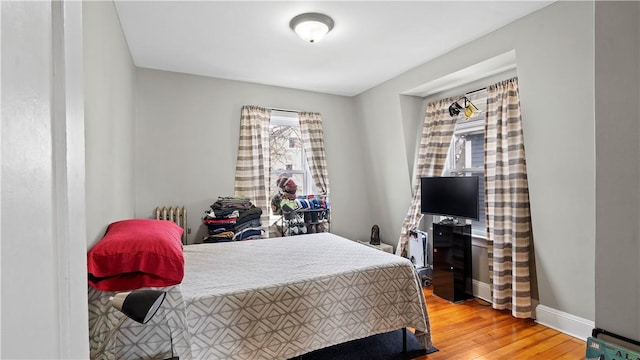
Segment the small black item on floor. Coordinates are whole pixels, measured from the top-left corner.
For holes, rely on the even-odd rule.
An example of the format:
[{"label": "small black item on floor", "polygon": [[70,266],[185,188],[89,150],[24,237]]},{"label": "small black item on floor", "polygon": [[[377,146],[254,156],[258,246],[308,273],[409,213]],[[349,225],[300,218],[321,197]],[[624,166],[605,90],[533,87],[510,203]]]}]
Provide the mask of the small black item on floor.
[{"label": "small black item on floor", "polygon": [[425,351],[423,346],[419,343],[411,331],[407,331],[406,346],[406,352],[402,353],[403,339],[403,330],[398,330],[372,336],[348,342],[317,350],[293,359],[298,360],[406,360],[411,359],[438,351],[435,347]]},{"label": "small black item on floor", "polygon": [[372,228],[371,231],[371,235],[370,244],[373,245],[380,245],[380,232],[379,227],[376,223]]}]

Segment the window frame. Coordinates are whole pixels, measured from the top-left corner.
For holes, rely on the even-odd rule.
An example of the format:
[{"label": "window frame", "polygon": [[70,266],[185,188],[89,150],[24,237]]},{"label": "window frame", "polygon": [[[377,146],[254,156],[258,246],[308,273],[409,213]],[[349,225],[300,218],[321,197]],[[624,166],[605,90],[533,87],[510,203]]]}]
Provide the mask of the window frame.
[{"label": "window frame", "polygon": [[[486,89],[473,97],[467,95],[473,104],[478,106],[480,112],[474,116],[467,120],[461,120],[464,116],[460,114],[456,122],[456,124],[447,155],[447,157],[443,171],[443,176],[458,176],[464,172],[465,176],[481,175],[484,180],[484,170],[485,160],[483,155],[482,166],[457,168],[455,162],[455,141],[457,136],[466,135],[483,134],[483,139],[485,135],[485,130]],[[477,221],[469,219],[464,219],[464,222],[472,225],[472,235],[476,237],[486,238],[486,215]],[[465,152],[471,153],[471,148],[467,149],[465,146]],[[486,207],[483,201],[479,206]],[[486,212],[482,211],[483,215]],[[482,104],[482,106],[477,105]]]},{"label": "window frame", "polygon": [[[296,184],[300,187],[302,194],[313,194],[315,189],[315,185],[311,174],[311,170],[307,160],[306,152],[302,138],[300,139],[301,145],[300,149],[301,163],[302,170],[289,170],[285,169],[281,170],[273,170],[271,166],[271,159],[269,159],[269,170],[271,178],[270,182],[275,178],[283,174],[298,175],[302,175],[303,180],[303,184]],[[296,112],[294,116],[284,116],[272,113],[269,125],[271,131],[271,126],[287,126],[300,128],[299,116]],[[291,138],[287,138],[287,142],[289,142]]]}]

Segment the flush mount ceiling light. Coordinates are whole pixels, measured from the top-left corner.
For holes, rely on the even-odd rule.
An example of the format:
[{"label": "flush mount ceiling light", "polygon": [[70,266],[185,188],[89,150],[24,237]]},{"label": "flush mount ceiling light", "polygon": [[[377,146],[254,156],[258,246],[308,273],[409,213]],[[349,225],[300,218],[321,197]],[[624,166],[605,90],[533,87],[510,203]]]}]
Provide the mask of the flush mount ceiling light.
[{"label": "flush mount ceiling light", "polygon": [[313,43],[320,41],[334,26],[334,21],[329,16],[318,13],[304,13],[293,18],[290,22],[290,28],[304,40],[308,42]]}]

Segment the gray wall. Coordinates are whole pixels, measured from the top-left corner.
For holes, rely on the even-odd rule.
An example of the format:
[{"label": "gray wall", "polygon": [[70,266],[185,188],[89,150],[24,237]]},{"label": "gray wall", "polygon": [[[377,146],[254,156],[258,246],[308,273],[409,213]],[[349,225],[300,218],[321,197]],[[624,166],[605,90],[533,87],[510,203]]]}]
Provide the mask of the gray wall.
[{"label": "gray wall", "polygon": [[640,248],[638,227],[640,215],[640,168],[638,158],[640,151],[639,141],[640,124],[640,2],[597,2],[595,8],[595,60],[596,182],[597,196],[595,278],[596,326],[615,333],[640,341]]},{"label": "gray wall", "polygon": [[[638,150],[638,63],[638,3],[606,4],[589,2],[560,2],[414,69],[353,99],[307,92],[140,69],[136,86],[135,72],[111,2],[83,2],[86,91],[86,237],[65,236],[61,217],[69,216],[73,228],[84,229],[83,218],[53,212],[62,204],[76,208],[85,189],[76,179],[83,169],[52,160],[66,152],[53,142],[67,130],[70,137],[83,126],[51,117],[52,55],[52,27],[60,25],[60,13],[53,11],[50,2],[1,2],[0,7],[2,35],[2,108],[1,227],[2,243],[2,358],[87,358],[86,325],[86,274],[76,268],[85,258],[86,248],[98,239],[110,221],[133,216],[148,216],[155,205],[177,202],[187,205],[191,213],[199,215],[217,196],[232,193],[240,105],[252,104],[321,112],[325,120],[329,169],[332,182],[335,232],[353,238],[368,238],[371,223],[380,223],[384,242],[395,243],[410,197],[410,173],[420,119],[414,118],[419,100],[403,98],[399,93],[514,48],[518,63],[530,185],[540,299],[541,304],[595,321],[600,327],[639,339],[638,255],[639,177]],[[53,300],[35,306],[36,293]],[[35,218],[38,222],[39,235],[28,234]],[[138,93],[140,97],[138,124],[134,120]],[[182,128],[174,127],[174,119],[186,125]],[[172,143],[178,155],[168,155]],[[177,185],[179,190],[167,190],[167,185]],[[24,323],[38,323],[36,327],[23,327]],[[76,75],[70,66],[66,74]],[[70,162],[78,159],[67,153]]]},{"label": "gray wall", "polygon": [[86,258],[85,198],[84,189],[84,135],[82,67],[82,6],[80,2],[15,1],[0,2],[1,90],[1,152],[0,191],[2,249],[0,262],[2,277],[0,359],[85,359],[89,357]]},{"label": "gray wall", "polygon": [[407,150],[415,147],[414,128],[409,131],[402,126],[416,126],[403,118],[399,94],[433,80],[514,49],[516,52],[529,180],[539,298],[541,304],[587,319],[594,319],[595,177],[594,120],[592,100],[594,95],[593,86],[594,53],[593,44],[593,2],[558,2],[407,72],[358,96],[356,101],[364,139],[367,170],[374,180],[368,182],[368,193],[372,195],[371,220],[381,224],[381,234],[395,244],[410,201],[410,158],[415,155]]},{"label": "gray wall", "polygon": [[332,216],[331,232],[347,237],[367,239],[371,226],[368,208],[368,193],[362,184],[369,181],[362,165],[364,155],[359,125],[351,98],[249,83],[138,68],[138,111],[136,128],[135,183],[135,216],[151,218],[154,207],[164,205],[186,205],[191,229],[189,243],[200,242],[205,230],[200,219],[218,196],[229,196],[234,194],[234,178],[239,132],[240,109],[243,104],[318,112],[323,116],[326,153],[330,181]]},{"label": "gray wall", "polygon": [[85,118],[86,156],[87,243],[90,247],[101,238],[108,224],[114,221],[134,217],[134,137],[136,90],[135,68],[112,1],[88,1],[83,3],[84,48],[85,62]]}]

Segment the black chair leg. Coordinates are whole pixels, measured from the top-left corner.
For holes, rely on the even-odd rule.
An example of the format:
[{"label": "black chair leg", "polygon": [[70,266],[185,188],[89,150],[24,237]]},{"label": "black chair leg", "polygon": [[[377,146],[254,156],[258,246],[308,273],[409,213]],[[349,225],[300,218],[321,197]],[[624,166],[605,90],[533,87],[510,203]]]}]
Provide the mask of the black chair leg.
[{"label": "black chair leg", "polygon": [[402,333],[403,336],[402,353],[406,353],[407,351],[407,331],[406,327],[401,330],[403,330]]}]

